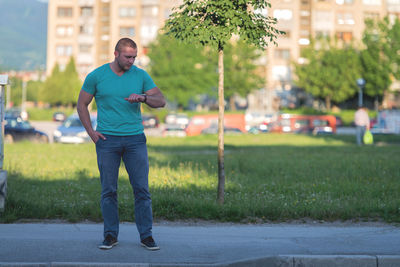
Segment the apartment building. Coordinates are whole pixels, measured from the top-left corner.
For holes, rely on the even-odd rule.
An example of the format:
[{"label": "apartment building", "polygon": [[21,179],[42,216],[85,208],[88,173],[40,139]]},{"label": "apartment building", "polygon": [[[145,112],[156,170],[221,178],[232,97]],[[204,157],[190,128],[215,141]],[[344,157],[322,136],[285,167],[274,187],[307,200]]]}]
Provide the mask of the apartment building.
[{"label": "apartment building", "polygon": [[49,0],[48,9],[47,67],[47,73],[49,75],[57,62],[62,70],[69,61],[71,56],[75,57],[77,69],[82,79],[93,69],[114,59],[113,54],[116,42],[123,37],[129,37],[135,40],[139,49],[137,64],[146,66],[146,54],[149,43],[154,40],[159,30],[172,11],[173,7],[179,4],[181,0]]},{"label": "apartment building", "polygon": [[[139,49],[138,64],[144,66],[148,63],[145,55],[148,50],[149,43],[154,40],[159,30],[171,12],[172,8],[179,5],[183,0],[49,0],[48,17],[47,74],[51,73],[56,61],[63,69],[71,55],[75,57],[78,70],[82,78],[96,67],[113,60],[114,44],[122,37],[131,37],[137,42]],[[278,29],[285,31],[286,35],[280,36],[277,41],[279,45],[275,47],[272,43],[259,61],[261,71],[266,78],[266,87],[268,91],[290,90],[293,85],[293,72],[291,66],[292,61],[302,62],[300,55],[301,49],[310,43],[310,37],[325,36],[335,37],[345,42],[360,41],[364,28],[364,19],[369,18],[381,18],[387,15],[392,19],[400,16],[400,0],[271,0],[272,7],[260,12],[278,19]]]}]

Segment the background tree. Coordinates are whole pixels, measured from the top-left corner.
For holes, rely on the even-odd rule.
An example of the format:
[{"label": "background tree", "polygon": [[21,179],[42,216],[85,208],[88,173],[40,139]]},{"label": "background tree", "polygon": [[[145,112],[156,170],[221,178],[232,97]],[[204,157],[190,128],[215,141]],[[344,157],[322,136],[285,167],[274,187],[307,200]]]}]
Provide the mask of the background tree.
[{"label": "background tree", "polygon": [[211,1],[197,0],[184,0],[183,4],[177,8],[166,22],[165,28],[168,34],[172,35],[178,39],[193,43],[199,43],[203,45],[207,45],[218,50],[218,69],[219,77],[218,92],[219,102],[218,129],[218,189],[217,200],[221,205],[224,201],[225,172],[224,167],[224,66],[223,60],[224,56],[224,48],[234,35],[238,36],[250,44],[254,44],[259,48],[264,48],[268,45],[268,41],[275,42],[277,35],[282,33],[275,28],[276,20],[270,17],[266,17],[256,10],[270,8],[270,3],[265,0],[215,0]]},{"label": "background tree", "polygon": [[390,21],[388,17],[386,17],[379,23],[381,31],[386,32],[384,46],[384,52],[386,56],[390,63],[391,72],[396,79],[400,81],[400,56],[399,58],[400,50],[400,20],[396,17],[394,21]]},{"label": "background tree", "polygon": [[150,75],[157,81],[157,85],[161,88],[169,101],[177,103],[180,108],[186,107],[190,99],[192,99],[198,94],[207,92],[214,84],[217,74],[213,65],[207,59],[206,51],[201,47],[197,47],[193,45],[180,42],[171,36],[159,35],[156,40],[149,46],[150,50],[148,55],[150,59]]},{"label": "background tree", "polygon": [[379,103],[379,99],[383,97],[384,92],[388,89],[391,83],[391,79],[390,77],[391,73],[395,73],[394,69],[391,68],[397,60],[391,60],[391,57],[398,58],[392,54],[391,44],[395,47],[397,45],[389,40],[389,23],[387,19],[381,21],[369,20],[365,21],[366,28],[365,28],[362,40],[366,48],[362,50],[360,55],[362,70],[362,76],[366,83],[364,89],[364,93],[372,97],[375,97],[375,109],[378,109]]},{"label": "background tree", "polygon": [[61,74],[60,70],[59,65],[57,62],[53,68],[51,75],[46,79],[40,92],[39,100],[53,105],[60,105],[59,99],[59,95],[61,94],[59,81],[61,80]]},{"label": "background tree", "polygon": [[328,39],[320,39],[318,40],[313,40],[310,46],[302,51],[302,57],[307,58],[307,63],[303,64],[294,63],[295,69],[295,73],[297,77],[296,84],[315,97],[325,99],[326,108],[330,111],[333,102],[338,103],[342,102],[355,95],[358,89],[356,79],[360,76],[359,57],[358,53],[351,45],[347,45],[339,49],[337,42],[332,42]]},{"label": "background tree", "polygon": [[70,60],[67,65],[64,72],[61,73],[60,86],[61,89],[62,87],[62,92],[60,102],[64,105],[66,105],[71,106],[76,105],[80,90],[82,86],[82,82],[79,77],[77,70],[76,71],[75,61],[73,57],[71,57]]},{"label": "background tree", "polygon": [[78,94],[82,84],[75,67],[75,62],[72,56],[65,69],[65,71],[61,72],[58,64],[55,65],[50,76],[46,80],[44,84],[40,93],[40,100],[48,103],[52,105],[75,105],[77,101]]}]

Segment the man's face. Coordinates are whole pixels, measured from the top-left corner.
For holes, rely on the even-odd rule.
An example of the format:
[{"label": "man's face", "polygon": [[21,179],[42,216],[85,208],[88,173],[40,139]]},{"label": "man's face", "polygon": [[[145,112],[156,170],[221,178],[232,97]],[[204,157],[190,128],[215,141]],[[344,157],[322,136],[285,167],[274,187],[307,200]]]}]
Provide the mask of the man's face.
[{"label": "man's face", "polygon": [[126,71],[127,71],[130,69],[134,62],[137,56],[137,49],[135,49],[131,47],[125,46],[127,47],[122,47],[121,51],[116,51],[114,52],[116,61],[121,69],[121,70]]}]

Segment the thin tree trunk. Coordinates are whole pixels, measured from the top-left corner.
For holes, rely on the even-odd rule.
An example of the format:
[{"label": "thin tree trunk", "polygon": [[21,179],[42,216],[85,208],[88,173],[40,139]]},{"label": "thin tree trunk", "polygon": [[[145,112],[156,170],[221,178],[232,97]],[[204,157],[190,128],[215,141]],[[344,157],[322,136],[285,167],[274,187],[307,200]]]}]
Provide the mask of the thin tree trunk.
[{"label": "thin tree trunk", "polygon": [[325,100],[326,106],[326,108],[329,112],[331,109],[331,97],[330,96],[326,96]]},{"label": "thin tree trunk", "polygon": [[219,103],[218,129],[218,185],[217,200],[219,204],[224,204],[224,192],[225,182],[224,159],[224,73],[223,56],[224,54],[223,49],[219,49],[218,67],[219,77],[218,91]]}]

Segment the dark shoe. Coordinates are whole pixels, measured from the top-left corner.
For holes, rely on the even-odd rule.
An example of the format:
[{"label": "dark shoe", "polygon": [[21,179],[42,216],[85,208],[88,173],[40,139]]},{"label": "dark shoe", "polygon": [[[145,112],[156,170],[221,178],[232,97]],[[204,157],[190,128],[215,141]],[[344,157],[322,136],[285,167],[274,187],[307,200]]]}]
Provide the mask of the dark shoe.
[{"label": "dark shoe", "polygon": [[100,249],[111,249],[112,247],[117,245],[118,243],[118,242],[117,238],[116,238],[111,235],[107,235],[102,244],[100,245],[99,246]]},{"label": "dark shoe", "polygon": [[141,241],[141,245],[147,249],[150,250],[158,250],[160,249],[157,245],[152,237],[153,236],[150,236],[146,238]]}]

